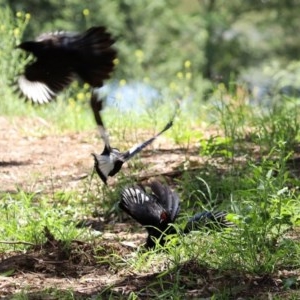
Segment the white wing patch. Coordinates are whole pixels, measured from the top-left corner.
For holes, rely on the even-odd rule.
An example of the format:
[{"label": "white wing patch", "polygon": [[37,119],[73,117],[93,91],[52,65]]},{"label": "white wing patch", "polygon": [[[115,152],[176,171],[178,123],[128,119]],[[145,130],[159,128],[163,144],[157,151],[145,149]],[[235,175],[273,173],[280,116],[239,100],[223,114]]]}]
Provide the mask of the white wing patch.
[{"label": "white wing patch", "polygon": [[100,125],[98,126],[100,134],[100,135],[105,144],[109,149],[110,147],[109,139],[109,135],[108,133],[105,129],[104,126]]},{"label": "white wing patch", "polygon": [[138,204],[143,204],[146,202],[152,201],[151,200],[151,198],[138,188],[130,187],[132,188],[127,188],[123,190],[122,195],[124,200],[128,205],[128,202],[132,202]]},{"label": "white wing patch", "polygon": [[38,42],[49,41],[51,40],[53,44],[58,46],[61,47],[68,47],[70,43],[72,38],[76,37],[78,34],[79,33],[72,32],[58,31],[54,31],[56,32],[52,32],[44,33],[37,37],[36,40]]},{"label": "white wing patch", "polygon": [[40,35],[36,38],[36,41],[39,42],[43,41],[48,40],[51,38],[56,36],[57,37],[61,36],[67,33],[63,31],[54,31],[56,32],[52,32],[44,33]]},{"label": "white wing patch", "polygon": [[[129,149],[128,153],[129,151],[129,157],[131,157],[133,153],[135,153],[137,150],[138,152],[142,150],[142,148],[141,147],[142,147],[144,143],[142,143],[134,146],[130,149]],[[140,150],[139,148],[140,148],[141,148]]]},{"label": "white wing patch", "polygon": [[113,159],[109,156],[105,155],[99,155],[97,156],[98,166],[99,168],[105,177],[108,177],[108,174],[112,171],[114,167],[114,163]]},{"label": "white wing patch", "polygon": [[31,81],[27,80],[25,76],[20,76],[18,80],[18,83],[21,90],[26,97],[31,100],[35,103],[43,104],[44,103],[48,103],[55,95],[55,94],[46,84],[36,81]]}]

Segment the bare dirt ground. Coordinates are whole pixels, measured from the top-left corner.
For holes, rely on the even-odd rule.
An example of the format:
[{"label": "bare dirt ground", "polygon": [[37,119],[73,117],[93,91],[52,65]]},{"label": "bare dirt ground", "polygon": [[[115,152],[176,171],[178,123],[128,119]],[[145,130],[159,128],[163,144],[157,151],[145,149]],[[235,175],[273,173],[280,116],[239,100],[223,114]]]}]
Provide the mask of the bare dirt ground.
[{"label": "bare dirt ground", "polygon": [[[80,180],[92,172],[93,166],[93,161],[91,153],[100,153],[103,149],[103,144],[99,137],[97,130],[87,132],[56,135],[44,135],[40,133],[42,128],[47,128],[52,125],[44,122],[45,120],[37,118],[36,119],[16,118],[11,121],[4,117],[0,117],[0,170],[1,174],[0,187],[0,191],[5,192],[14,192],[19,188],[28,191],[35,191],[41,189],[74,189],[80,184]],[[181,169],[185,167],[187,155],[189,158],[189,163],[194,166],[198,165],[201,161],[200,157],[195,149],[184,149],[177,146],[162,136],[142,152],[143,162],[147,168],[138,174],[142,179],[143,175],[146,178],[156,174],[169,173]],[[147,133],[141,132],[139,136],[139,140],[125,141],[130,147],[150,137]],[[122,151],[128,150],[113,139],[112,144],[117,147],[121,147]],[[121,169],[126,172],[127,164]],[[115,178],[109,178],[111,184]]]},{"label": "bare dirt ground", "polygon": [[[155,299],[154,288],[150,289],[145,288],[155,282],[159,270],[153,269],[147,274],[138,274],[130,270],[123,270],[104,261],[110,254],[116,253],[124,257],[133,255],[135,246],[141,244],[145,237],[144,232],[132,234],[124,232],[125,224],[115,224],[102,236],[101,245],[97,248],[92,242],[73,241],[69,250],[65,251],[62,242],[55,240],[51,233],[45,227],[45,235],[48,241],[43,245],[32,245],[27,252],[0,253],[0,274],[12,272],[11,276],[0,276],[0,298],[11,299],[13,294],[26,290],[28,299],[61,299],[57,294],[57,290],[65,291],[67,296],[69,288],[74,291],[76,299],[84,299],[103,292],[103,300],[110,294],[105,294],[105,289],[114,284],[113,290],[117,299],[126,298],[131,291],[140,291],[145,287],[144,292],[140,293],[140,299]],[[52,126],[41,119],[16,118],[12,120],[0,116],[0,196],[2,192],[16,193],[18,188],[30,192],[41,192],[46,193],[57,190],[80,190],[82,186],[82,179],[92,172],[93,165],[92,152],[100,152],[103,146],[96,131],[58,135],[42,135],[40,129]],[[226,287],[241,288],[240,299],[248,299],[246,295],[253,295],[253,288],[256,291],[254,295],[269,291],[276,293],[283,289],[281,277],[287,275],[278,274],[273,279],[267,276],[253,277],[246,274],[226,273],[220,274],[218,270],[212,270],[200,265],[196,262],[187,262],[181,266],[180,272],[181,276],[180,286],[185,287],[189,298],[200,299]],[[162,137],[142,153],[143,164],[147,166],[138,176],[142,179],[147,179],[158,174],[165,173],[171,178],[178,175],[185,167],[198,168],[203,162],[199,156],[196,148],[183,149]],[[164,276],[165,282],[173,282],[173,270]],[[130,241],[134,245],[124,242],[115,242],[116,238]],[[141,140],[148,138],[147,134],[141,132]],[[104,257],[103,261],[96,260],[95,257]],[[47,297],[41,291],[48,289]],[[113,184],[115,179],[110,179],[109,184]],[[124,165],[124,172],[130,172]],[[192,272],[198,276],[191,276]],[[138,141],[132,141],[134,145]],[[161,287],[157,286],[158,292]],[[102,184],[99,179],[98,184]]]}]

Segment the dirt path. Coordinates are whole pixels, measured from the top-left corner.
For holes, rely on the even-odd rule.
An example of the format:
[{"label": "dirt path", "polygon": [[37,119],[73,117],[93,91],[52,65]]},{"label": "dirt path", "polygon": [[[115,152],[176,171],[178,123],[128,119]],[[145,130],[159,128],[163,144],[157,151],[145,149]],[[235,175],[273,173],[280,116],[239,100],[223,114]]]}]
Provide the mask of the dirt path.
[{"label": "dirt path", "polygon": [[84,134],[75,134],[60,136],[33,136],[32,132],[40,126],[44,126],[44,124],[39,124],[39,120],[32,121],[21,127],[24,120],[18,119],[14,120],[13,123],[4,118],[0,118],[0,170],[1,174],[0,191],[13,192],[18,187],[30,191],[34,191],[45,188],[50,185],[54,188],[64,187],[75,187],[80,177],[90,172],[93,164],[90,153],[95,150],[96,146],[86,142]]},{"label": "dirt path", "polygon": [[[92,172],[93,166],[92,152],[98,153],[103,150],[103,143],[98,137],[97,129],[89,132],[55,135],[44,135],[40,133],[49,126],[43,119],[38,119],[15,118],[12,120],[0,116],[0,191],[5,192],[14,192],[19,188],[30,192],[53,189],[75,189],[80,184],[80,180]],[[140,173],[141,176],[149,174],[153,174],[161,172],[170,172],[177,169],[183,164],[186,158],[186,151],[171,143],[161,136],[158,140],[142,152],[143,161],[145,172]],[[190,160],[199,160],[199,156],[193,153],[189,153]],[[132,141],[131,145],[150,137],[143,133],[140,141]],[[125,164],[123,169],[126,173],[127,164]],[[110,182],[113,182],[114,178],[110,178]]]}]

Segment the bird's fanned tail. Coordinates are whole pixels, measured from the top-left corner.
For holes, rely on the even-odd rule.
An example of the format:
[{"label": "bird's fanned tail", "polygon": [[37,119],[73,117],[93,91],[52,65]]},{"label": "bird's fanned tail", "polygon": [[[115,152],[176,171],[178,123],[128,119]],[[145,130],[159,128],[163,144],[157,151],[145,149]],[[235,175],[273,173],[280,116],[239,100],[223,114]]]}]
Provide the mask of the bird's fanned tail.
[{"label": "bird's fanned tail", "polygon": [[78,49],[80,56],[81,60],[81,64],[78,66],[77,71],[78,75],[86,82],[95,87],[99,87],[103,85],[103,80],[108,79],[110,75],[114,68],[114,59],[116,58],[117,54],[116,50],[111,47],[114,42],[110,34],[106,31],[104,27],[93,27],[83,33],[79,39],[74,42],[73,48]]}]

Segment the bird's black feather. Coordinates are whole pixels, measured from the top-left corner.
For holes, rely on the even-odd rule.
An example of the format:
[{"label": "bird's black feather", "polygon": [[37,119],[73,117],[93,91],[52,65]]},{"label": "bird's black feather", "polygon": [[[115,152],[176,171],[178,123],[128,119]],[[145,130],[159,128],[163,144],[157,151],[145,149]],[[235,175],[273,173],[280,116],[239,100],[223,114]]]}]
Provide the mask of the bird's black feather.
[{"label": "bird's black feather", "polygon": [[97,173],[103,182],[106,184],[108,176],[113,176],[121,170],[123,163],[124,163],[144,149],[147,146],[152,143],[155,139],[172,126],[173,122],[171,121],[166,124],[163,130],[162,130],[153,137],[144,142],[137,145],[125,152],[121,152],[117,149],[111,147],[109,141],[108,136],[103,124],[98,124],[100,129],[100,133],[105,144],[103,152],[101,154],[97,154],[93,153],[94,161],[95,168]]},{"label": "bird's black feather", "polygon": [[[149,184],[150,192],[147,192],[143,186],[138,186],[126,187],[121,194],[121,199],[118,206],[139,223],[147,229],[148,235],[146,243],[146,247],[151,248],[156,245],[155,239],[159,240],[160,245],[164,245],[166,236],[177,232],[172,225],[175,221],[180,211],[180,202],[178,194],[170,189],[170,187],[157,181],[154,181]],[[227,221],[225,212],[212,212],[206,211],[197,214],[188,221],[183,233],[186,234],[193,230],[198,230],[204,227],[209,227],[213,229],[217,228],[234,226],[231,222]]]},{"label": "bird's black feather", "polygon": [[19,88],[26,98],[37,103],[45,103],[51,101],[60,92],[65,88],[77,77],[94,87],[99,87],[103,85],[103,81],[109,78],[114,66],[113,62],[116,57],[116,50],[112,47],[114,40],[103,26],[89,28],[86,32],[80,34],[64,32],[59,32],[43,34],[34,41],[29,41],[21,43],[18,47],[19,48],[33,54],[36,60],[26,66],[23,74],[18,79]]},{"label": "bird's black feather", "polygon": [[170,234],[172,229],[168,225],[174,222],[180,210],[179,203],[179,196],[167,186],[157,182],[152,182],[150,185],[151,193],[147,193],[144,187],[140,186],[126,187],[121,194],[121,200],[118,206],[148,230],[148,236],[146,246],[150,248],[154,246],[155,244],[154,238],[159,239],[162,246],[165,242],[163,234],[166,230],[166,234]]},{"label": "bird's black feather", "polygon": [[232,227],[233,225],[234,224],[226,219],[227,213],[223,211],[217,212],[205,211],[196,214],[191,218],[188,221],[184,229],[184,233],[189,233],[190,231],[197,230],[204,227],[211,229],[220,229],[226,227]]}]

